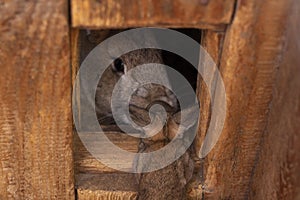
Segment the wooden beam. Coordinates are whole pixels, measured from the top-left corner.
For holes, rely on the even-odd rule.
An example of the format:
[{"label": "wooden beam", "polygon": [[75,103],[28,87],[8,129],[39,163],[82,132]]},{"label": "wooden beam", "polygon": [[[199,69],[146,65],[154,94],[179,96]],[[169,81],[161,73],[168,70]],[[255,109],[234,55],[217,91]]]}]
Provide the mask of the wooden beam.
[{"label": "wooden beam", "polygon": [[281,58],[282,62],[279,66],[273,90],[273,98],[269,117],[267,127],[264,133],[260,154],[257,159],[258,164],[253,171],[254,176],[250,186],[250,195],[251,199],[300,199],[300,138],[299,134],[300,128],[300,59],[300,40],[299,36],[300,28],[300,6],[299,1],[294,0],[289,10],[288,20],[285,25],[285,43]]},{"label": "wooden beam", "polygon": [[235,0],[191,0],[187,1],[177,0],[166,0],[162,1],[156,0],[151,1],[145,0],[138,1],[130,0],[104,0],[100,1],[94,0],[71,0],[72,16],[72,27],[82,27],[95,29],[114,28],[142,27],[149,26],[154,26],[178,28],[204,28],[224,30],[226,24],[230,23],[234,7]]},{"label": "wooden beam", "polygon": [[39,1],[1,1],[0,11],[1,15],[0,24],[1,43],[0,48],[0,61],[1,65],[0,88],[1,95],[0,102],[0,199],[74,199],[73,163],[72,156],[72,128],[71,105],[71,77],[70,64],[68,14],[67,1],[63,0],[52,1],[43,0]]},{"label": "wooden beam", "polygon": [[98,199],[115,200],[115,199],[122,200],[136,200],[137,198],[137,193],[130,192],[126,191],[106,191],[98,190],[94,191],[90,190],[79,189],[77,192],[77,199],[80,200],[91,200]]},{"label": "wooden beam", "polygon": [[247,1],[239,0],[237,4],[237,9],[232,24],[230,24],[226,32],[220,66],[220,71],[222,75],[226,90],[227,108],[227,116],[222,133],[217,144],[205,159],[204,180],[203,186],[205,199],[243,199],[248,198],[249,194],[251,180],[259,151],[262,138],[267,124],[270,105],[273,95],[273,87],[275,83],[275,77],[278,71],[279,62],[282,54],[286,21],[290,6],[291,1],[280,0],[275,2],[271,1]]},{"label": "wooden beam", "polygon": [[[75,175],[77,175],[81,173],[86,174],[88,173],[97,174],[101,177],[101,173],[111,173],[113,172],[118,173],[118,171],[114,169],[110,168],[103,164],[92,155],[91,155],[82,143],[77,133],[75,133],[74,138],[74,155],[75,171]],[[140,141],[139,138],[135,138],[123,133],[119,132],[107,132],[105,133],[109,140],[111,141],[116,145],[121,148],[129,152],[137,153],[138,151],[138,146]],[[111,154],[111,158],[112,157],[114,156],[114,152],[103,152],[103,154]],[[123,160],[120,160],[120,166],[124,165],[125,164]]]},{"label": "wooden beam", "polygon": [[[198,74],[197,91],[196,91],[198,99],[200,103],[200,110],[201,114],[200,115],[198,133],[195,139],[194,146],[195,152],[199,152],[200,149],[207,132],[211,114],[211,102],[210,95],[207,88],[207,84],[210,84],[210,87],[213,87],[212,82],[204,83],[200,74]],[[201,37],[201,45],[210,56],[215,63],[218,68],[219,66],[222,53],[222,49],[225,35],[225,32],[218,32],[211,30],[203,30]],[[201,159],[195,158],[195,166],[194,173],[193,177],[188,186],[187,192],[190,199],[201,199],[205,193],[203,173],[210,173],[204,170],[208,169],[205,159]],[[207,73],[206,69],[204,68],[202,73]],[[214,94],[211,95],[214,97]],[[213,72],[214,74],[217,72]],[[212,81],[215,79],[211,79]],[[212,184],[212,182],[209,183]]]}]

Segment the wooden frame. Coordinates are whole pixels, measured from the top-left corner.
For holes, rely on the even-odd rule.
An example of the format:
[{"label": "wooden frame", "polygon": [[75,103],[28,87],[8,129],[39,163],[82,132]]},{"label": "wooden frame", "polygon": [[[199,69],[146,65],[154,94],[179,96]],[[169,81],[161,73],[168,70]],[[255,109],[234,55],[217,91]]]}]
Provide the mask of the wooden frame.
[{"label": "wooden frame", "polygon": [[190,1],[174,0],[167,0],[161,1],[157,0],[153,1],[142,0],[137,2],[132,0],[121,1],[113,0],[104,0],[100,1],[90,0],[86,1],[80,0],[74,0],[71,2],[72,14],[72,23],[73,27],[82,27],[94,29],[122,28],[146,26],[154,26],[178,28],[181,27],[190,27],[206,29],[224,30],[226,24],[229,24],[233,13],[235,0],[194,0]]}]

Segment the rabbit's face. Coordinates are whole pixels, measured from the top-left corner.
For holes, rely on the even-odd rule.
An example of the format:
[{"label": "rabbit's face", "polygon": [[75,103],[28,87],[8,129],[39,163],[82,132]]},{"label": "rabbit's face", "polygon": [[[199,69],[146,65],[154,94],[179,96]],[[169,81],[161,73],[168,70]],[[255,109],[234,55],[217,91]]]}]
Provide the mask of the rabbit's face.
[{"label": "rabbit's face", "polygon": [[[135,115],[138,115],[138,110],[148,110],[154,102],[165,106],[167,111],[174,111],[178,109],[177,100],[174,94],[164,86],[156,84],[141,84],[140,80],[144,78],[142,76],[138,78],[128,72],[135,67],[143,64],[154,63],[162,64],[161,52],[159,50],[151,49],[140,49],[128,53],[114,60],[114,61],[106,70],[103,74],[99,82],[96,95],[96,108],[97,114],[100,124],[107,124],[114,123],[112,116],[111,101],[112,103],[112,93],[117,82],[121,84],[122,88],[119,92],[118,99],[121,102],[120,106],[129,106],[129,112],[133,106],[134,107],[134,111]],[[167,79],[167,74],[163,69],[159,70],[151,67],[148,69],[152,73]],[[132,88],[137,88],[131,97],[128,105],[127,95]],[[129,73],[130,79],[126,75]]]}]

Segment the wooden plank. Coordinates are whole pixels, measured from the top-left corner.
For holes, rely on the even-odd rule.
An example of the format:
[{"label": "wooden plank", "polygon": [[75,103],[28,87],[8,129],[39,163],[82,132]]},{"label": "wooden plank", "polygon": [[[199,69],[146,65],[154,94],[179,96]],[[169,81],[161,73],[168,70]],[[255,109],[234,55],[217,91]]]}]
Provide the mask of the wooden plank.
[{"label": "wooden plank", "polygon": [[78,177],[75,178],[79,181],[76,184],[76,188],[80,188],[80,189],[96,191],[96,190],[111,191],[137,191],[138,189],[137,179],[137,175],[132,173],[105,173],[100,176],[95,174],[81,174],[80,173]]},{"label": "wooden plank", "polygon": [[223,29],[225,28],[225,24],[229,24],[233,13],[235,0],[191,0],[187,1],[179,0],[167,0],[163,1],[155,0],[151,1],[147,0],[136,1],[132,0],[104,0],[100,1],[94,0],[71,0],[72,20],[72,27],[101,28],[120,28],[152,26],[171,27],[189,27],[200,28]]},{"label": "wooden plank", "polygon": [[261,151],[256,169],[254,171],[254,177],[251,184],[251,199],[284,199],[289,200],[300,199],[300,139],[299,135],[300,125],[300,59],[300,42],[299,38],[300,26],[300,6],[299,1],[294,0],[292,5],[289,10],[285,39],[286,42],[282,58],[283,62],[279,66],[275,85],[273,91],[273,99],[269,118],[267,128],[264,134]]},{"label": "wooden plank", "polygon": [[[114,172],[118,173],[118,171],[108,167],[97,160],[94,156],[89,153],[82,143],[80,139],[76,133],[74,136],[74,157],[75,171],[75,175],[81,173],[90,173],[94,174],[109,173]],[[134,153],[138,152],[138,146],[140,141],[139,138],[135,138],[123,133],[119,132],[107,132],[105,133],[109,140],[111,141],[116,145],[121,148],[129,152],[134,152]],[[113,157],[115,152],[102,152],[106,154],[111,153],[111,157]],[[120,161],[120,166],[122,166],[122,162],[125,162],[121,160]]]},{"label": "wooden plank", "polygon": [[136,200],[137,198],[137,194],[132,192],[124,191],[106,191],[98,190],[94,191],[88,190],[79,189],[77,193],[77,199],[80,200],[99,200],[103,199],[108,200]]},{"label": "wooden plank", "polygon": [[[207,88],[207,84],[209,84],[211,88],[213,83],[204,83],[200,74],[198,74],[197,90],[196,92],[200,103],[201,113],[199,123],[198,133],[195,139],[194,146],[196,152],[199,152],[207,131],[210,119],[211,111],[211,101],[209,93]],[[219,68],[222,52],[222,48],[224,40],[225,34],[224,32],[218,32],[209,30],[202,31],[201,45],[210,56],[217,66]],[[193,179],[189,184],[188,193],[190,199],[201,199],[205,193],[204,188],[204,181],[203,176],[204,170],[208,169],[205,159],[194,159],[196,160]],[[207,73],[205,67],[201,73]],[[214,97],[214,94],[211,95]],[[211,79],[212,81],[215,79]]]},{"label": "wooden plank", "polygon": [[265,129],[273,93],[272,89],[275,82],[274,78],[276,74],[280,56],[282,52],[283,38],[285,31],[284,26],[291,1],[286,1],[282,0],[274,2],[270,1],[243,1],[238,1],[236,13],[232,24],[227,28],[220,66],[220,70],[225,84],[227,104],[227,116],[222,133],[217,144],[205,159],[204,182],[203,186],[205,199],[243,199],[248,198],[252,173],[255,165],[260,146],[261,139]]},{"label": "wooden plank", "polygon": [[71,56],[72,74],[72,87],[74,84],[76,79],[77,73],[79,69],[80,65],[80,42],[79,44],[80,30],[78,29],[71,29]]},{"label": "wooden plank", "polygon": [[[200,149],[207,130],[208,128],[210,118],[211,110],[210,105],[211,107],[211,102],[207,87],[207,84],[209,84],[211,88],[213,83],[204,83],[200,74],[198,74],[197,93],[198,98],[200,102],[201,113],[199,123],[199,128],[197,137],[195,140],[195,144],[196,152],[199,152]],[[217,32],[209,30],[206,30],[202,32],[202,34],[201,45],[210,56],[217,66],[218,67],[219,67],[222,51],[222,47],[224,40],[225,33],[223,32]],[[204,73],[208,73],[205,71],[201,72]],[[214,96],[213,93],[212,96]],[[213,78],[212,81],[214,80]]]},{"label": "wooden plank", "polygon": [[71,105],[71,77],[69,57],[68,16],[67,0],[51,1],[41,0],[43,1],[1,1],[0,6],[1,19],[0,32],[1,36],[0,55],[1,70],[0,89],[2,95],[0,102],[0,199],[74,199],[73,165],[72,156],[72,128]]}]

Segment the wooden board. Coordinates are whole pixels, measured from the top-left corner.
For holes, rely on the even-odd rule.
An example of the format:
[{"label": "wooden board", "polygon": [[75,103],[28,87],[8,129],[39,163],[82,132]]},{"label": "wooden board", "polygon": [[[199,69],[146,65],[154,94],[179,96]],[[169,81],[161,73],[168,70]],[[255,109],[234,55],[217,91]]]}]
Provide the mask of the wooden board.
[{"label": "wooden board", "polygon": [[[198,134],[195,139],[194,146],[197,153],[200,149],[207,132],[211,114],[211,101],[209,93],[207,88],[207,84],[210,84],[210,87],[213,87],[213,79],[211,79],[211,82],[204,83],[200,74],[198,74],[197,96],[199,100],[200,104],[200,110],[201,114],[199,120]],[[223,44],[224,42],[225,32],[218,32],[210,30],[203,30],[202,33],[201,45],[210,56],[215,63],[218,68],[219,68],[222,51]],[[203,199],[205,192],[205,182],[203,174],[208,172],[204,170],[208,168],[205,159],[196,160],[193,179],[189,185],[188,194],[191,199]],[[207,73],[207,71],[212,71],[204,68],[202,74]],[[213,75],[217,72],[212,72]],[[214,94],[211,95],[216,98]]]},{"label": "wooden board", "polygon": [[300,6],[299,1],[294,1],[289,10],[288,20],[286,24],[285,44],[283,49],[282,62],[279,66],[275,84],[273,90],[273,97],[270,114],[266,130],[263,137],[261,150],[256,168],[253,171],[254,176],[250,186],[250,195],[251,199],[277,199],[296,200],[300,199],[300,134],[300,71],[300,40],[299,36],[300,28]]},{"label": "wooden board", "polygon": [[77,193],[77,199],[80,200],[96,200],[100,199],[111,200],[136,200],[137,198],[137,194],[132,192],[122,191],[106,191],[98,190],[94,191],[88,190],[79,189]]},{"label": "wooden board", "polygon": [[165,1],[155,0],[151,1],[147,0],[136,1],[132,0],[84,0],[71,0],[72,24],[73,27],[97,28],[121,28],[151,26],[176,27],[190,27],[201,28],[224,29],[226,24],[229,24],[233,13],[235,0],[191,0],[187,1],[183,0],[163,0]]},{"label": "wooden board", "polygon": [[[262,142],[262,137],[265,132],[272,100],[274,94],[273,87],[276,82],[275,76],[278,72],[280,58],[282,54],[286,20],[292,0],[288,1],[281,0],[276,2],[268,1],[244,1],[240,0],[237,4],[236,13],[232,23],[228,28],[226,32],[220,66],[220,71],[222,75],[225,86],[227,98],[227,116],[222,133],[217,144],[204,160],[203,189],[203,195],[205,199],[243,199],[248,198],[250,193],[253,174],[260,150]],[[265,171],[270,169],[263,168]]]},{"label": "wooden board", "polygon": [[[118,173],[118,171],[110,168],[103,164],[99,161],[92,155],[90,154],[82,143],[80,139],[77,134],[78,133],[75,133],[74,138],[74,155],[75,171],[75,175],[82,173],[86,174],[87,173],[98,174],[105,173],[109,173],[113,172]],[[109,139],[111,141],[116,145],[121,148],[129,152],[137,153],[138,152],[139,138],[136,138],[132,137],[120,132],[107,132],[106,135]],[[111,157],[113,157],[115,152],[103,152],[103,154],[111,154]],[[120,166],[124,165],[124,161],[120,160]]]},{"label": "wooden board", "polygon": [[0,88],[1,95],[0,103],[0,199],[74,199],[73,163],[72,158],[72,128],[71,105],[71,80],[68,28],[67,1],[63,0],[51,1],[41,0],[43,1],[1,1],[0,6],[1,19],[0,26],[1,43],[0,48],[0,61],[1,65]]}]

